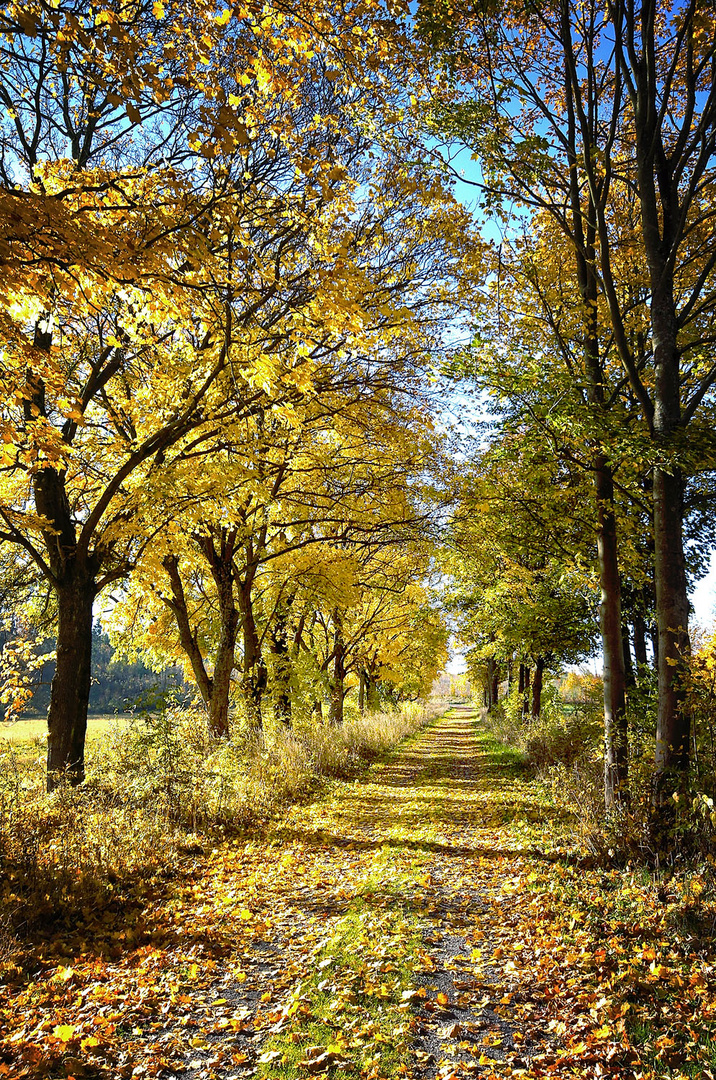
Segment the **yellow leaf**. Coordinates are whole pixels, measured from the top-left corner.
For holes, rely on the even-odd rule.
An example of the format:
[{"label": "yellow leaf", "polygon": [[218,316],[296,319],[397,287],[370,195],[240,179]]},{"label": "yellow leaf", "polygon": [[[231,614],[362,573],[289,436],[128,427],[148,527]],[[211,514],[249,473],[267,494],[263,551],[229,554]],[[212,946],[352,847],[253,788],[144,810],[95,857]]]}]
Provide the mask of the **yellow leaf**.
[{"label": "yellow leaf", "polygon": [[249,909],[245,908],[241,910],[241,911],[239,916],[241,920],[247,922],[252,920],[253,914]]},{"label": "yellow leaf", "polygon": [[68,1042],[73,1038],[75,1031],[75,1027],[72,1025],[58,1025],[53,1030],[53,1034],[64,1043]]},{"label": "yellow leaf", "polygon": [[449,1002],[448,996],[443,992],[439,992],[436,998],[437,1002],[442,1006],[446,1006]]},{"label": "yellow leaf", "polygon": [[154,15],[156,19],[163,19],[165,11],[164,7],[160,0],[155,0],[152,10]]},{"label": "yellow leaf", "polygon": [[270,1050],[264,1052],[258,1059],[259,1062],[264,1063],[271,1063],[282,1057],[282,1052],[277,1050]]},{"label": "yellow leaf", "polygon": [[650,966],[650,971],[655,977],[659,978],[663,978],[668,977],[669,973],[669,969],[666,965],[653,963]]}]

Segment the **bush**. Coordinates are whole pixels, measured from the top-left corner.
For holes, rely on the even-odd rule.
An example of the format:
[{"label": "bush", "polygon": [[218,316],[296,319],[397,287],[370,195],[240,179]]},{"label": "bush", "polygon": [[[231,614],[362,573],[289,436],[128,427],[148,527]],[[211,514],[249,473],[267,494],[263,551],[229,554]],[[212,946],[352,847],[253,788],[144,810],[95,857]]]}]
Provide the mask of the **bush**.
[{"label": "bush", "polygon": [[554,766],[572,767],[579,763],[583,768],[587,762],[596,760],[601,753],[603,732],[601,706],[601,685],[590,678],[579,693],[575,692],[574,682],[567,682],[568,693],[564,694],[556,681],[548,681],[543,689],[541,715],[536,721],[522,716],[522,696],[516,687],[502,703],[500,709],[486,715],[485,724],[498,739],[520,751],[526,765],[541,773]]},{"label": "bush", "polygon": [[693,659],[688,678],[689,703],[693,724],[691,789],[674,793],[663,820],[655,823],[652,804],[652,787],[657,698],[656,675],[651,669],[642,670],[637,685],[630,689],[628,698],[630,799],[628,805],[605,812],[602,699],[600,681],[569,676],[559,688],[559,698],[551,687],[538,723],[520,725],[512,738],[526,759],[550,784],[555,802],[572,813],[586,848],[605,861],[644,861],[670,873],[683,863],[711,854],[716,834],[716,806],[714,736],[716,732],[716,662],[704,648]]},{"label": "bush", "polygon": [[15,747],[5,746],[0,764],[0,891],[3,911],[17,924],[58,917],[87,906],[103,905],[114,897],[116,882],[172,862],[176,848],[157,814],[137,814],[134,807],[123,799],[121,791],[110,791],[91,782],[77,790],[63,783],[52,794],[45,793],[44,770],[40,762],[24,763]]}]

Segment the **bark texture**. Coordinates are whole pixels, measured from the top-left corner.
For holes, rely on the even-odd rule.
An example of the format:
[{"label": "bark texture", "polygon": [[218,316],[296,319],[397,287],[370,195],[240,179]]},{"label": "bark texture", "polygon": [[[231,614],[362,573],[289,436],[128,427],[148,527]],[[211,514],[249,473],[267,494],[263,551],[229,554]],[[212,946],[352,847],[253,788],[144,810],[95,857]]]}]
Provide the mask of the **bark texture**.
[{"label": "bark texture", "polygon": [[65,778],[74,786],[84,780],[84,759],[87,713],[91,681],[92,613],[95,590],[93,575],[82,571],[79,566],[67,567],[62,584],[56,588],[58,611],[57,662],[52,684],[48,720],[47,787],[51,791]]},{"label": "bark texture", "polygon": [[645,618],[640,611],[635,611],[633,618],[632,626],[633,632],[634,652],[637,671],[637,675],[644,668],[648,667],[648,659],[646,641],[646,635],[647,631]]},{"label": "bark texture", "polygon": [[688,619],[688,600],[682,538],[683,483],[681,476],[655,469],[654,482],[654,505],[656,596],[658,635],[658,660],[659,706],[657,718],[655,796],[657,804],[668,803],[674,791],[683,785],[689,767],[690,719],[685,700],[684,675],[689,652]]},{"label": "bark texture", "polygon": [[335,725],[342,723],[345,694],[345,678],[346,674],[345,661],[346,654],[341,613],[336,609],[333,613],[334,638],[333,645],[332,667],[330,685],[329,722]]},{"label": "bark texture", "polygon": [[286,610],[282,607],[276,610],[269,637],[270,649],[273,657],[274,715],[276,721],[285,727],[290,729],[292,722],[291,678],[292,670],[292,662],[290,652],[288,619]]},{"label": "bark texture", "polygon": [[628,801],[628,739],[626,705],[626,678],[622,632],[620,580],[618,563],[616,525],[613,500],[613,482],[611,470],[601,454],[595,457],[595,482],[597,498],[598,552],[601,591],[600,606],[600,628],[603,651],[605,772],[604,782],[605,804],[607,808]]},{"label": "bark texture", "polygon": [[541,712],[541,701],[543,685],[543,678],[545,663],[544,657],[538,656],[535,661],[532,682],[531,707],[531,714],[532,720],[538,720]]},{"label": "bark texture", "polygon": [[231,677],[234,666],[238,626],[238,612],[234,602],[232,558],[233,544],[223,537],[221,543],[216,543],[215,538],[207,536],[200,538],[199,544],[209,562],[217,591],[219,622],[219,638],[214,653],[213,671],[210,675],[195,631],[192,627],[189,609],[182,581],[178,556],[172,555],[166,556],[163,562],[170,584],[171,595],[164,599],[174,615],[182,648],[189,660],[196,683],[207,711],[210,732],[214,738],[226,738],[229,733],[229,712]]},{"label": "bark texture", "polygon": [[261,644],[256,624],[253,606],[252,588],[255,571],[255,566],[251,572],[247,572],[244,578],[237,583],[237,597],[242,635],[243,653],[241,687],[248,724],[260,730],[263,726],[263,697],[268,681],[268,672],[262,655]]}]

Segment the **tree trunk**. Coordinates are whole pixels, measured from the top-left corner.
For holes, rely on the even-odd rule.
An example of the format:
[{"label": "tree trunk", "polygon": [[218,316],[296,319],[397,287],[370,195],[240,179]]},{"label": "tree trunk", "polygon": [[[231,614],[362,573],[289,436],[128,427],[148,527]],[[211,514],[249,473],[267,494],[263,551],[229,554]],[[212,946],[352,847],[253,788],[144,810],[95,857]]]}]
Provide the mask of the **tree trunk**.
[{"label": "tree trunk", "polygon": [[358,704],[360,714],[363,715],[365,711],[365,700],[366,678],[365,671],[361,667],[359,675],[359,681]]},{"label": "tree trunk", "polygon": [[207,672],[196,637],[191,628],[188,609],[179,567],[179,558],[172,554],[164,557],[162,564],[167,574],[171,590],[171,598],[165,597],[165,602],[172,612],[176,621],[181,646],[189,660],[197,686],[208,711],[211,698],[212,686],[211,679]]},{"label": "tree trunk", "polygon": [[274,717],[277,722],[287,729],[291,729],[292,725],[292,704],[290,692],[285,686],[278,690],[274,699]]},{"label": "tree trunk", "polygon": [[66,569],[63,582],[56,589],[58,609],[57,656],[55,673],[53,678],[48,716],[47,788],[50,792],[66,777],[73,786],[84,781],[84,754],[88,705],[91,681],[92,628],[93,623],[92,608],[96,590],[93,577],[70,565]]},{"label": "tree trunk", "polygon": [[209,727],[211,735],[216,738],[226,738],[229,733],[229,705],[231,677],[235,661],[235,648],[237,628],[237,613],[233,612],[234,616],[228,625],[222,625],[221,636],[217,649],[208,710]]},{"label": "tree trunk", "polygon": [[344,707],[345,691],[343,681],[338,681],[334,678],[331,688],[331,694],[329,706],[329,723],[336,726],[342,724],[344,717]]},{"label": "tree trunk", "polygon": [[530,714],[530,686],[531,670],[528,665],[524,665],[523,694],[523,706],[522,711],[524,721]]},{"label": "tree trunk", "polygon": [[[42,533],[58,607],[57,656],[48,712],[47,791],[52,791],[65,778],[74,786],[84,781],[84,754],[91,675],[93,604],[97,591],[97,575],[102,563],[101,556],[89,554],[86,548],[78,552],[76,529],[67,494],[65,469],[47,465],[34,473],[32,483],[36,512],[50,524]],[[44,382],[28,374],[29,395],[23,404],[27,423],[47,415]],[[49,353],[52,343],[51,320],[45,315],[35,326],[34,345],[40,352]]]},{"label": "tree trunk", "polygon": [[613,502],[613,482],[611,469],[602,454],[596,454],[594,462],[598,531],[598,557],[601,589],[600,612],[600,626],[603,654],[604,728],[605,762],[605,804],[607,808],[621,804],[628,800],[628,735],[627,728],[625,663],[622,637],[621,592],[617,553],[616,523]]},{"label": "tree trunk", "polygon": [[543,674],[545,663],[543,656],[538,656],[535,662],[534,673],[532,681],[531,710],[531,717],[533,721],[539,719],[541,708],[541,699],[543,683]]},{"label": "tree trunk", "polygon": [[365,677],[366,706],[369,713],[374,713],[378,711],[379,707],[379,702],[377,684],[374,670],[365,670]]},{"label": "tree trunk", "polygon": [[333,660],[333,668],[330,689],[329,723],[337,725],[343,722],[343,710],[345,694],[345,647],[341,613],[336,609],[333,613],[334,635]]},{"label": "tree trunk", "polygon": [[213,557],[210,561],[218,595],[220,620],[220,636],[215,655],[213,676],[209,675],[195,634],[192,629],[177,555],[172,554],[163,558],[163,565],[169,579],[172,599],[164,598],[176,621],[181,645],[190,662],[195,680],[206,709],[210,733],[214,738],[226,738],[229,732],[228,718],[231,676],[235,661],[235,652],[238,624],[238,613],[234,606],[231,557],[220,561],[211,540],[207,539],[202,546],[206,554],[210,550]]},{"label": "tree trunk", "polygon": [[[583,160],[582,146],[590,147],[599,140],[595,124],[596,111],[579,118],[574,99],[582,94],[575,79],[569,4],[561,5],[562,40],[565,51],[565,85],[567,153],[569,164],[569,193],[574,243],[575,270],[583,303],[583,332],[582,347],[587,399],[595,417],[600,421],[606,416],[609,401],[600,351],[598,304],[600,286],[597,271],[598,206],[601,182],[583,184],[584,169],[591,167]],[[601,594],[599,613],[603,655],[604,730],[605,746],[605,802],[608,808],[627,796],[628,764],[625,673],[621,629],[621,599],[617,552],[617,537],[612,470],[600,438],[592,442],[592,463],[596,503],[598,560]]]},{"label": "tree trunk", "polygon": [[487,662],[486,682],[485,691],[485,704],[490,711],[497,705],[498,698],[499,676],[499,666],[493,657],[488,657]]},{"label": "tree trunk", "polygon": [[261,652],[260,641],[254,617],[251,593],[251,580],[238,584],[237,593],[241,620],[243,644],[243,668],[241,686],[245,706],[247,721],[250,726],[259,729],[263,727],[262,705],[263,695],[268,679],[268,673]]},{"label": "tree trunk", "polygon": [[633,634],[634,650],[637,673],[638,675],[642,668],[646,668],[648,664],[647,650],[646,645],[646,623],[642,612],[636,611],[633,617]]},{"label": "tree trunk", "polygon": [[[661,843],[673,809],[672,794],[688,783],[690,726],[684,679],[690,648],[688,629],[688,596],[683,546],[683,511],[684,481],[675,459],[684,426],[681,398],[681,356],[672,253],[688,235],[682,193],[689,204],[688,185],[700,168],[685,141],[673,160],[666,148],[673,140],[671,115],[662,108],[659,80],[654,78],[646,57],[655,46],[655,19],[643,23],[642,55],[637,68],[634,105],[635,163],[641,214],[641,230],[651,286],[650,315],[654,370],[652,435],[659,458],[653,473],[654,576],[658,642],[658,702],[653,799],[655,813],[654,834],[657,845]],[[703,160],[703,149],[698,150],[698,159]]]},{"label": "tree trunk", "polygon": [[218,738],[227,738],[229,733],[229,702],[232,672],[234,668],[239,617],[234,598],[233,573],[233,540],[228,545],[223,540],[218,553],[211,539],[206,546],[210,548],[212,571],[218,595],[220,619],[220,635],[216,650],[209,707],[209,725],[212,736]]},{"label": "tree trunk", "polygon": [[292,727],[291,673],[292,667],[290,654],[288,625],[285,611],[277,609],[270,635],[270,647],[274,659],[273,672],[273,680],[275,688],[274,699],[274,716],[277,722],[288,728]]},{"label": "tree trunk", "polygon": [[263,661],[259,660],[244,670],[241,682],[241,687],[244,700],[247,721],[250,726],[259,730],[263,729],[263,695],[267,680],[267,674]]},{"label": "tree trunk", "polygon": [[649,628],[649,635],[652,647],[653,657],[653,662],[652,666],[654,671],[658,673],[659,667],[659,639],[658,626],[656,621],[652,621]]},{"label": "tree trunk", "polygon": [[[42,533],[58,605],[57,654],[48,713],[47,790],[52,791],[65,778],[74,786],[84,781],[84,755],[91,676],[93,605],[97,590],[97,574],[101,566],[101,556],[91,556],[86,548],[78,552],[76,529],[67,494],[65,469],[49,465],[34,472],[32,483],[36,513],[50,524]],[[26,422],[32,423],[37,416],[47,418],[45,383],[28,371],[28,395],[23,405]],[[35,323],[34,346],[40,353],[49,353],[52,345],[51,317],[47,313]]]},{"label": "tree trunk", "polygon": [[624,659],[625,679],[625,683],[627,691],[635,686],[636,682],[636,676],[633,661],[632,663],[630,632],[628,622],[622,621],[622,642]]},{"label": "tree trunk", "polygon": [[684,677],[689,654],[688,613],[688,598],[682,536],[684,481],[679,472],[669,473],[661,469],[654,469],[654,516],[656,607],[658,634],[658,671],[659,701],[656,738],[654,795],[657,806],[667,804],[674,792],[685,784],[689,766],[690,734],[690,717],[686,706]]}]

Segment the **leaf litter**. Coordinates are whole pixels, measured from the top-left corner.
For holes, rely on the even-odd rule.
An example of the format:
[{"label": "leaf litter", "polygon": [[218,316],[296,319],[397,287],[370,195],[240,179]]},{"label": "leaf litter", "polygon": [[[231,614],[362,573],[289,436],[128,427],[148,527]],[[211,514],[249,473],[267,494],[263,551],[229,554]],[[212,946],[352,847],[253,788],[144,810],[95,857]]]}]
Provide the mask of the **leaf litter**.
[{"label": "leaf litter", "polygon": [[716,985],[713,942],[703,927],[715,918],[713,900],[702,879],[664,884],[621,871],[600,870],[579,856],[573,835],[541,785],[522,775],[515,758],[480,731],[470,709],[456,709],[353,782],[336,781],[312,804],[294,807],[263,836],[196,850],[177,866],[121,889],[110,909],[78,912],[74,925],[49,925],[23,953],[5,962],[0,990],[0,1075],[19,1080],[99,1080],[112,1077],[216,1078],[333,1076],[451,1080],[455,1077],[713,1077]]}]

